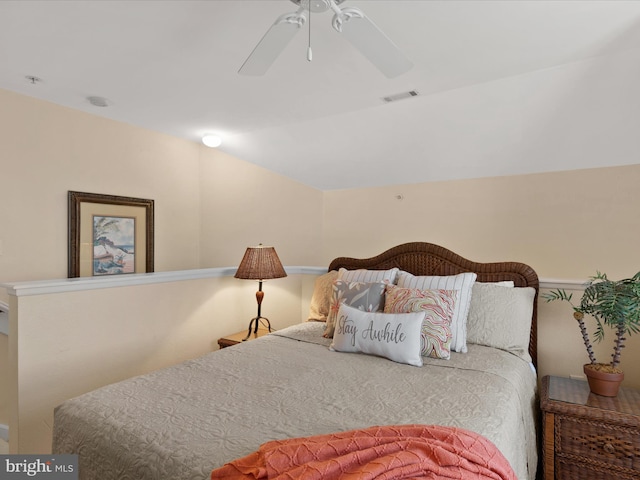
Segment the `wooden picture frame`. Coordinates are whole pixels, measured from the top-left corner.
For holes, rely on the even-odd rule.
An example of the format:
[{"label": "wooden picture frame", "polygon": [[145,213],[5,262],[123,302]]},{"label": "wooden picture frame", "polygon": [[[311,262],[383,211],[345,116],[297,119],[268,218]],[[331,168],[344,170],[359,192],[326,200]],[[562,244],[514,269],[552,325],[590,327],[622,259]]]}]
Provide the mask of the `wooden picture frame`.
[{"label": "wooden picture frame", "polygon": [[154,201],[148,199],[68,191],[68,278],[79,277],[154,272]]}]

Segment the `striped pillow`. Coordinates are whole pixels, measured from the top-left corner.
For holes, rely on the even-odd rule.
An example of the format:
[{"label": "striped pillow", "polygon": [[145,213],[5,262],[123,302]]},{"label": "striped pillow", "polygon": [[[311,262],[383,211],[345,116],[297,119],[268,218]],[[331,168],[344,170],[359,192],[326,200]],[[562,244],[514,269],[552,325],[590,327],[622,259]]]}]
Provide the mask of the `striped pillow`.
[{"label": "striped pillow", "polygon": [[364,269],[348,270],[344,268],[340,268],[338,272],[338,279],[349,282],[365,282],[370,283],[379,282],[383,282],[391,284],[395,284],[399,269],[396,267],[386,270],[368,270]]},{"label": "striped pillow", "polygon": [[415,276],[407,272],[399,271],[398,278],[397,286],[404,288],[411,288],[425,290],[434,290],[439,289],[459,291],[451,324],[452,337],[451,346],[451,350],[458,352],[467,352],[466,338],[466,324],[471,301],[472,289],[474,283],[477,277],[476,273],[468,272],[450,276]]},{"label": "striped pillow", "polygon": [[386,288],[384,313],[399,313],[424,312],[425,316],[421,331],[421,355],[434,358],[449,359],[452,336],[450,325],[454,312],[458,290],[426,290],[403,288],[390,285]]}]

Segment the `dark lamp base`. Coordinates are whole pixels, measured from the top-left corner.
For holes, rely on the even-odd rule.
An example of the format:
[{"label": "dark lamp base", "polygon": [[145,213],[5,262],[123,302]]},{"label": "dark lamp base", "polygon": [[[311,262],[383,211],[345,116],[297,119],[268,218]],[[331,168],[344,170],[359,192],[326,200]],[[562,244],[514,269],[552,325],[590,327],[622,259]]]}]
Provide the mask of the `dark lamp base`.
[{"label": "dark lamp base", "polygon": [[[257,316],[251,320],[248,328],[248,332],[246,337],[241,340],[245,341],[249,339],[252,333],[257,334],[260,321],[265,321],[269,332],[271,332],[271,326],[269,321],[266,317]],[[255,321],[255,326],[253,325]]]}]

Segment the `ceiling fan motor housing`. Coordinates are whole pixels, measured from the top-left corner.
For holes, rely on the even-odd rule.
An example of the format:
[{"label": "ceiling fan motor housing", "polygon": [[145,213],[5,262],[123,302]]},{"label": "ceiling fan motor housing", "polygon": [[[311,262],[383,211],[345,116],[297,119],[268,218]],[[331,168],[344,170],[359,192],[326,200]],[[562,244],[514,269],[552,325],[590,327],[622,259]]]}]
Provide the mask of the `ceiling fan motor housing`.
[{"label": "ceiling fan motor housing", "polygon": [[[413,64],[373,21],[357,8],[343,8],[339,6],[345,0],[289,0],[298,6],[298,10],[278,17],[245,61],[238,73],[245,75],[263,75],[273,63],[295,35],[306,22],[311,20],[311,12],[321,13],[330,10],[334,13],[332,26],[365,57],[388,78],[393,78],[410,70]],[[307,60],[311,61],[312,55],[310,44],[307,50]],[[309,39],[311,34],[309,28]]]},{"label": "ceiling fan motor housing", "polygon": [[315,13],[322,13],[326,11],[331,9],[331,4],[339,5],[345,1],[343,0],[291,0],[291,2],[306,10],[310,10]]}]

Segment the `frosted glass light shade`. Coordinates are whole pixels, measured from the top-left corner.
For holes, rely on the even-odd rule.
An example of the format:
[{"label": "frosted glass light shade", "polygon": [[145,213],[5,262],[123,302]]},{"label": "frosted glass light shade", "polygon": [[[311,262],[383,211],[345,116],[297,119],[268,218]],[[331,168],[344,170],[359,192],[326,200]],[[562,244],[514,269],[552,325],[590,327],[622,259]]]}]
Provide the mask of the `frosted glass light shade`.
[{"label": "frosted glass light shade", "polygon": [[202,137],[202,141],[204,145],[209,146],[207,147],[215,148],[220,146],[222,142],[222,140],[219,136],[215,135],[206,135]]}]

